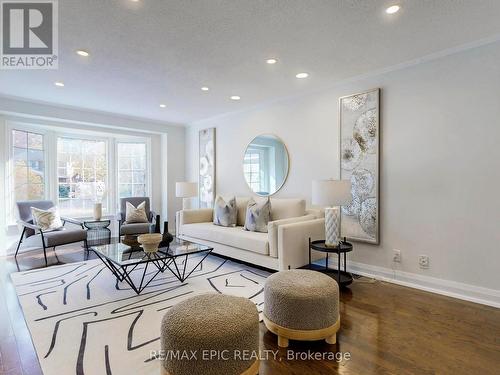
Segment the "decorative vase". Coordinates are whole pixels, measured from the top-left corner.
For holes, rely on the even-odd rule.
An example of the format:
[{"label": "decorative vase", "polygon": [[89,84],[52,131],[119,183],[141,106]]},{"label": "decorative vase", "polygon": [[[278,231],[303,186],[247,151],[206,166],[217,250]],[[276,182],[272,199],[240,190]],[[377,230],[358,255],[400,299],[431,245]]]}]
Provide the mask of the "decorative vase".
[{"label": "decorative vase", "polygon": [[330,207],[325,209],[325,245],[331,247],[335,247],[338,245],[340,238],[340,211],[339,207]]},{"label": "decorative vase", "polygon": [[102,203],[95,203],[94,206],[93,212],[93,216],[94,220],[99,221],[101,220],[102,216]]},{"label": "decorative vase", "polygon": [[154,233],[161,233],[160,222],[160,215],[156,215],[156,217],[154,229]]},{"label": "decorative vase", "polygon": [[173,240],[173,235],[169,233],[168,228],[168,221],[165,221],[164,224],[163,238],[161,244],[162,247],[167,247]]}]

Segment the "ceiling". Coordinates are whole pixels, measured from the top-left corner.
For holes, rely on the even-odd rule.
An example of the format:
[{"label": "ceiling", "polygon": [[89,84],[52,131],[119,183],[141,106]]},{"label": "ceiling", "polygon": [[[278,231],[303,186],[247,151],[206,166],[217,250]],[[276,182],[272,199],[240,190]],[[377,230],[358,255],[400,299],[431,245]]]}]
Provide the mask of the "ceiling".
[{"label": "ceiling", "polygon": [[[183,124],[229,112],[238,111],[284,97],[293,96],[331,86],[340,81],[500,34],[500,0],[213,0],[65,0],[59,2],[59,70],[0,71],[0,94],[33,100]],[[401,10],[393,15],[386,14],[384,9],[393,4],[401,4]],[[76,55],[76,49],[87,49],[91,55],[86,58]],[[309,78],[298,80],[294,75],[300,72],[309,72]],[[267,65],[265,60],[272,57],[279,59],[275,65]],[[240,101],[229,100],[230,95],[241,95]],[[64,81],[65,87],[55,87],[54,81]],[[208,86],[211,91],[201,92],[201,86]]]}]

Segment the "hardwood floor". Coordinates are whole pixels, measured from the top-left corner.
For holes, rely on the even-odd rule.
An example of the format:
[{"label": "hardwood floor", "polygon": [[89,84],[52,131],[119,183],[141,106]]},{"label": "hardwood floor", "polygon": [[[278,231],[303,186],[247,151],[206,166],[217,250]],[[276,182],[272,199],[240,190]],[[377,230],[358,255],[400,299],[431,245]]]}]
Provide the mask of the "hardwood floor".
[{"label": "hardwood floor", "polygon": [[[322,342],[303,343],[291,341],[289,349],[278,349],[276,337],[261,324],[262,350],[277,351],[277,359],[273,360],[272,352],[269,360],[262,360],[260,368],[260,375],[291,374],[454,374],[500,374],[500,309],[467,302],[391,284],[361,278],[355,280],[349,289],[345,289],[341,296],[341,327],[336,345],[330,346]],[[17,271],[43,267],[43,256],[41,252],[35,251],[19,256],[17,265],[13,257],[0,259],[0,374],[42,374],[9,274]],[[61,249],[57,250],[58,260],[50,250],[50,264],[73,262],[83,260],[83,252],[79,249]],[[326,360],[301,359],[309,353],[325,356]],[[344,360],[337,362],[327,356],[344,355]],[[299,357],[294,359],[289,358],[292,354]]]}]

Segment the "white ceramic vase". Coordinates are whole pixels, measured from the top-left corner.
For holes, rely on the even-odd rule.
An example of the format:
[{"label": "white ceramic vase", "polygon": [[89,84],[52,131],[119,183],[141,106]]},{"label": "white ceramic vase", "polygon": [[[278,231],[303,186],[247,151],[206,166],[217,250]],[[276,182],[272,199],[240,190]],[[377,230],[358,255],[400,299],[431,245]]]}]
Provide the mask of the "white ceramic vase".
[{"label": "white ceramic vase", "polygon": [[330,207],[325,209],[325,245],[328,246],[334,247],[338,245],[340,238],[340,211],[339,207]]},{"label": "white ceramic vase", "polygon": [[98,221],[101,220],[102,216],[102,203],[95,203],[94,205],[93,214],[94,220]]}]

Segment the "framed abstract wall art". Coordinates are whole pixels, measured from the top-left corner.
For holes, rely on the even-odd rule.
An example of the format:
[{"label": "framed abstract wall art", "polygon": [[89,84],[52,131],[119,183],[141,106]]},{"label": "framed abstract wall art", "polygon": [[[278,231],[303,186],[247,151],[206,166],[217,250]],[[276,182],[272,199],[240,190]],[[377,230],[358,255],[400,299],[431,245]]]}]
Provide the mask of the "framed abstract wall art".
[{"label": "framed abstract wall art", "polygon": [[346,180],[350,180],[352,185],[351,191],[352,199],[351,203],[347,206],[342,207],[341,216],[341,235],[351,240],[379,244],[379,159],[380,125],[379,107],[380,99],[380,89],[377,89],[346,96],[339,98],[340,160],[340,178]]},{"label": "framed abstract wall art", "polygon": [[199,208],[212,208],[214,203],[215,195],[215,142],[216,128],[211,128],[207,129],[199,130]]}]

